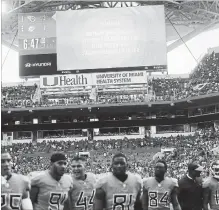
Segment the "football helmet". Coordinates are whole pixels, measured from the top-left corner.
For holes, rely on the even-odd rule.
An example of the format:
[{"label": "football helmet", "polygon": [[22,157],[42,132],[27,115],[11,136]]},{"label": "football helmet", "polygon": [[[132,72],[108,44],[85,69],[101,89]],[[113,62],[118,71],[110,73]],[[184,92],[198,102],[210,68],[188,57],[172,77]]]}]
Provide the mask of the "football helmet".
[{"label": "football helmet", "polygon": [[219,160],[215,161],[211,164],[210,170],[211,174],[214,178],[219,179]]}]

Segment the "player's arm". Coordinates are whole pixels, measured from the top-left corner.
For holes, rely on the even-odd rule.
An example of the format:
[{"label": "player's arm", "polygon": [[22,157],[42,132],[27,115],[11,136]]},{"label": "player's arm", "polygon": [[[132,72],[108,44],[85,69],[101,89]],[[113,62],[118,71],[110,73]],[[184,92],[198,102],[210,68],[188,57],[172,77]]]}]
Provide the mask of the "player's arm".
[{"label": "player's arm", "polygon": [[134,206],[134,210],[142,210],[141,196],[141,191],[139,191],[137,195],[136,200]]},{"label": "player's arm", "polygon": [[71,199],[72,191],[69,191],[68,195],[68,199],[65,201],[64,205],[64,209],[62,210],[72,210],[73,207]]},{"label": "player's arm", "polygon": [[64,206],[63,210],[73,210],[73,208],[72,195],[74,195],[74,191],[76,190],[74,183],[73,185],[73,180],[71,176],[69,176],[71,184],[70,188],[68,192],[68,197],[64,204]]},{"label": "player's arm", "polygon": [[142,199],[142,206],[143,210],[148,210],[148,203],[149,199],[148,195],[148,191],[143,185],[143,193],[141,201]]},{"label": "player's arm", "polygon": [[33,206],[30,198],[30,187],[31,189],[30,184],[28,181],[26,189],[25,188],[24,192],[22,196],[22,200],[21,203],[22,210],[33,210]]},{"label": "player's arm", "polygon": [[207,187],[203,189],[203,210],[208,210],[208,206],[210,194],[211,193],[209,187]]},{"label": "player's arm", "polygon": [[37,186],[31,186],[30,197],[31,200],[33,204],[37,202],[37,200],[39,192],[39,187]]},{"label": "player's arm", "polygon": [[31,187],[30,194],[30,198],[32,202],[32,204],[37,203],[39,191],[40,185],[40,180],[41,180],[40,176],[36,176],[32,178],[31,181]]},{"label": "player's arm", "polygon": [[170,197],[171,195],[171,202],[173,206],[173,209],[176,210],[181,210],[181,209],[177,196],[177,191],[178,187],[175,186],[172,190]]},{"label": "player's arm", "polygon": [[104,210],[105,206],[106,195],[104,190],[101,188],[97,188],[96,191],[94,199],[93,209],[96,210]]}]

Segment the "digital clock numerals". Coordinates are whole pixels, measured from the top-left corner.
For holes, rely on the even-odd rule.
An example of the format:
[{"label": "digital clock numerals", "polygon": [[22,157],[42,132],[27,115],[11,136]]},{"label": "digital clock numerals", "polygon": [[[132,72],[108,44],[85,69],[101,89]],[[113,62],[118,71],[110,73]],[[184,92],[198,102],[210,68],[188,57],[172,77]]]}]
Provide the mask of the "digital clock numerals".
[{"label": "digital clock numerals", "polygon": [[27,50],[28,49],[34,49],[45,48],[45,38],[35,38],[28,40],[29,39],[24,39],[23,42],[23,49]]}]

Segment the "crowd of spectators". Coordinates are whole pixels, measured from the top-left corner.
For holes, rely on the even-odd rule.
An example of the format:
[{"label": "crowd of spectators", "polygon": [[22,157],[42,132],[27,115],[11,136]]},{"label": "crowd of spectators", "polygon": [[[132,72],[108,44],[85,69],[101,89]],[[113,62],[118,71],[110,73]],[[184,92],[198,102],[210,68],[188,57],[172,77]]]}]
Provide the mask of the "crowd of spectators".
[{"label": "crowd of spectators", "polygon": [[178,78],[170,79],[172,78],[164,79],[153,79],[149,82],[149,86],[151,90],[155,92],[155,100],[169,101],[174,100],[182,99],[186,98],[214,93],[219,93],[219,55],[213,52],[212,54],[205,56],[202,60],[194,70],[189,79],[182,78]]},{"label": "crowd of spectators", "polygon": [[57,106],[75,105],[104,104],[133,103],[137,103],[149,101],[170,101],[214,93],[219,93],[219,54],[213,53],[206,55],[193,71],[189,78],[173,78],[169,77],[165,78],[155,78],[151,77],[148,81],[148,87],[142,84],[142,86],[139,90],[131,91],[126,91],[130,86],[119,86],[122,90],[114,89],[108,89],[106,92],[104,88],[101,93],[101,89],[91,87],[90,88],[85,87],[78,91],[70,89],[66,92],[61,90],[52,94],[42,94],[40,100],[33,100],[33,98],[37,85],[31,86],[26,86],[22,85],[10,87],[2,87],[2,107],[8,108],[13,107]]},{"label": "crowd of spectators", "polygon": [[1,98],[2,107],[8,108],[15,107],[19,108],[24,107],[32,107],[33,105],[33,99],[37,85],[31,86],[17,85],[19,86],[16,86],[2,87],[2,100]]},{"label": "crowd of spectators", "polygon": [[71,161],[72,157],[80,152],[89,152],[90,156],[87,160],[87,170],[99,174],[109,172],[112,156],[118,151],[120,151],[127,155],[129,164],[129,170],[139,174],[142,176],[151,176],[153,173],[153,157],[163,148],[174,148],[175,151],[163,157],[168,163],[168,175],[177,178],[179,178],[186,173],[188,162],[196,160],[205,167],[205,171],[204,175],[206,175],[209,164],[215,158],[211,151],[214,148],[218,147],[219,143],[219,132],[211,129],[198,130],[194,136],[183,136],[160,138],[131,139],[126,139],[126,138],[118,140],[100,140],[96,141],[92,140],[70,141],[44,141],[40,143],[14,144],[12,146],[2,147],[2,149],[10,152],[13,156],[13,166],[15,171],[20,173],[27,174],[33,171],[46,170],[49,166],[49,157],[54,151],[65,152],[68,156],[69,166],[67,171],[71,172]]},{"label": "crowd of spectators", "polygon": [[133,94],[123,93],[125,94],[117,93],[104,94],[106,93],[98,95],[98,98],[97,103],[104,104],[110,104],[127,103],[138,103],[143,102],[145,101],[144,96],[144,94]]}]

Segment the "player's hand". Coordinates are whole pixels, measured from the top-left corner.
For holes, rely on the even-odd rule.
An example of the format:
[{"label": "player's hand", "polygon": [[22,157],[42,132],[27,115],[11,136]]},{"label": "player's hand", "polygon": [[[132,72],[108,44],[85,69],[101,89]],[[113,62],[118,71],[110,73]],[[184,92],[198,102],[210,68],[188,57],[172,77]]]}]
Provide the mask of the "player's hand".
[{"label": "player's hand", "polygon": [[7,181],[5,177],[1,176],[1,185],[6,185],[7,183]]}]

